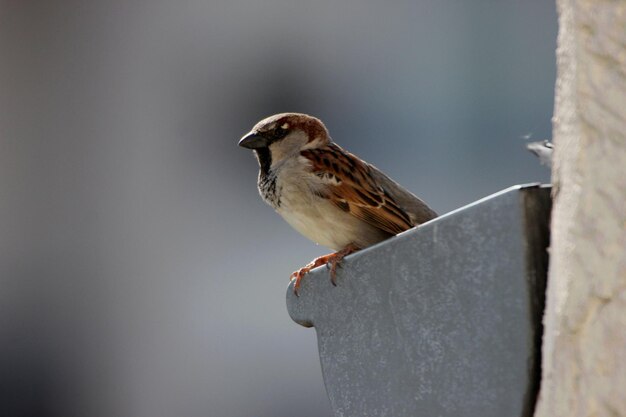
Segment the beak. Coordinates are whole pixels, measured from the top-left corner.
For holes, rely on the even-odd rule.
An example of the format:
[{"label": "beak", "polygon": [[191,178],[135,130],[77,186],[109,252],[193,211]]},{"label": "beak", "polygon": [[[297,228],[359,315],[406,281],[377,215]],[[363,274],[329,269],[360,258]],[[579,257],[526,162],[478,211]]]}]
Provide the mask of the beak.
[{"label": "beak", "polygon": [[239,146],[250,149],[255,149],[260,148],[267,147],[268,143],[267,139],[255,132],[251,132],[242,137],[238,144]]}]

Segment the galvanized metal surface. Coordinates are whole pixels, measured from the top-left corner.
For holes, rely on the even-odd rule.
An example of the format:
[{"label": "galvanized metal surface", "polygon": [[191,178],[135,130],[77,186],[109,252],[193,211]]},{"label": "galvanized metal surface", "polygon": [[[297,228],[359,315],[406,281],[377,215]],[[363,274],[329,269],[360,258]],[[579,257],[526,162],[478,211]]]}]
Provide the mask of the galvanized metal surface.
[{"label": "galvanized metal surface", "polygon": [[303,326],[315,326],[325,384],[335,415],[348,417],[459,416],[502,417],[531,415],[537,391],[541,318],[547,264],[548,224],[550,205],[550,188],[531,185],[513,187],[441,217],[380,244],[346,258],[337,275],[338,287],[332,287],[326,268],[318,268],[305,277],[299,298],[294,296],[290,285],[287,294],[287,306],[292,319]]}]

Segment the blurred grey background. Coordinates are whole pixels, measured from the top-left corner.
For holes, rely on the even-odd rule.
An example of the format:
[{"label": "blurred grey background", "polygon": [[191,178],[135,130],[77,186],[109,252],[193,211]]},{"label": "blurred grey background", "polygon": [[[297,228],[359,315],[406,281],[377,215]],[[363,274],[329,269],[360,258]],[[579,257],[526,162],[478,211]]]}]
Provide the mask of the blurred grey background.
[{"label": "blurred grey background", "polygon": [[257,164],[251,152],[236,147],[237,140],[260,118],[281,111],[306,112],[323,118],[336,142],[387,172],[443,213],[515,184],[549,180],[549,173],[524,148],[526,141],[550,138],[555,74],[556,15],[554,2],[537,0],[417,1],[188,0],[44,1],[8,0],[0,2],[0,416],[126,417],[179,416],[256,417],[331,416],[318,361],[315,332],[292,323],[284,305],[289,273],[326,251],[297,234],[260,200],[256,190]]}]

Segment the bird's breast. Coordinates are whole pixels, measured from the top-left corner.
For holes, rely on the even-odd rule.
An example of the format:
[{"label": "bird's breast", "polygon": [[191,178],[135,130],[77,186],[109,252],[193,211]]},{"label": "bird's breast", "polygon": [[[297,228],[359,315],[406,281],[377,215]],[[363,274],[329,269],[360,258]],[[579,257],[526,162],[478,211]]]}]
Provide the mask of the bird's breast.
[{"label": "bird's breast", "polygon": [[[340,250],[351,244],[361,247],[365,247],[385,239],[388,235],[372,227],[348,212],[340,209],[328,199],[322,197],[314,191],[319,185],[319,178],[308,172],[286,170],[275,175],[273,186],[265,185],[267,189],[265,199],[282,216],[284,220],[300,233],[311,240],[319,244],[335,250]],[[271,201],[279,201],[274,205]]]},{"label": "bird's breast", "polygon": [[358,228],[353,219],[347,217],[339,210],[328,203],[323,201],[309,201],[309,205],[291,198],[283,199],[283,204],[277,210],[284,220],[300,233],[309,239],[319,244],[338,251],[351,243],[357,238],[358,232]]}]

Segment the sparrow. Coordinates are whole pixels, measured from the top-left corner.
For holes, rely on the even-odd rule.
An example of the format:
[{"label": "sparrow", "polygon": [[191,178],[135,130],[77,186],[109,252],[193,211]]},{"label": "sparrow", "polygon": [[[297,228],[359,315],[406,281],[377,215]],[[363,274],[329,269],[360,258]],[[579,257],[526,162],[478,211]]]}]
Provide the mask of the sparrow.
[{"label": "sparrow", "polygon": [[552,164],[553,144],[547,140],[542,141],[532,142],[526,145],[527,149],[534,154],[539,158],[541,164],[551,168]]},{"label": "sparrow", "polygon": [[303,235],[318,244],[328,247],[336,252],[318,258],[291,274],[291,280],[295,280],[293,289],[297,296],[303,278],[310,270],[322,265],[329,266],[331,281],[336,286],[336,268],[344,257],[435,218],[437,214],[427,204],[372,165],[345,150],[333,142],[325,125],[317,118],[302,113],[281,113],[266,118],[257,123],[252,130],[241,138],[238,144],[255,152],[259,164],[258,189],[263,200],[277,211],[286,222]]}]

